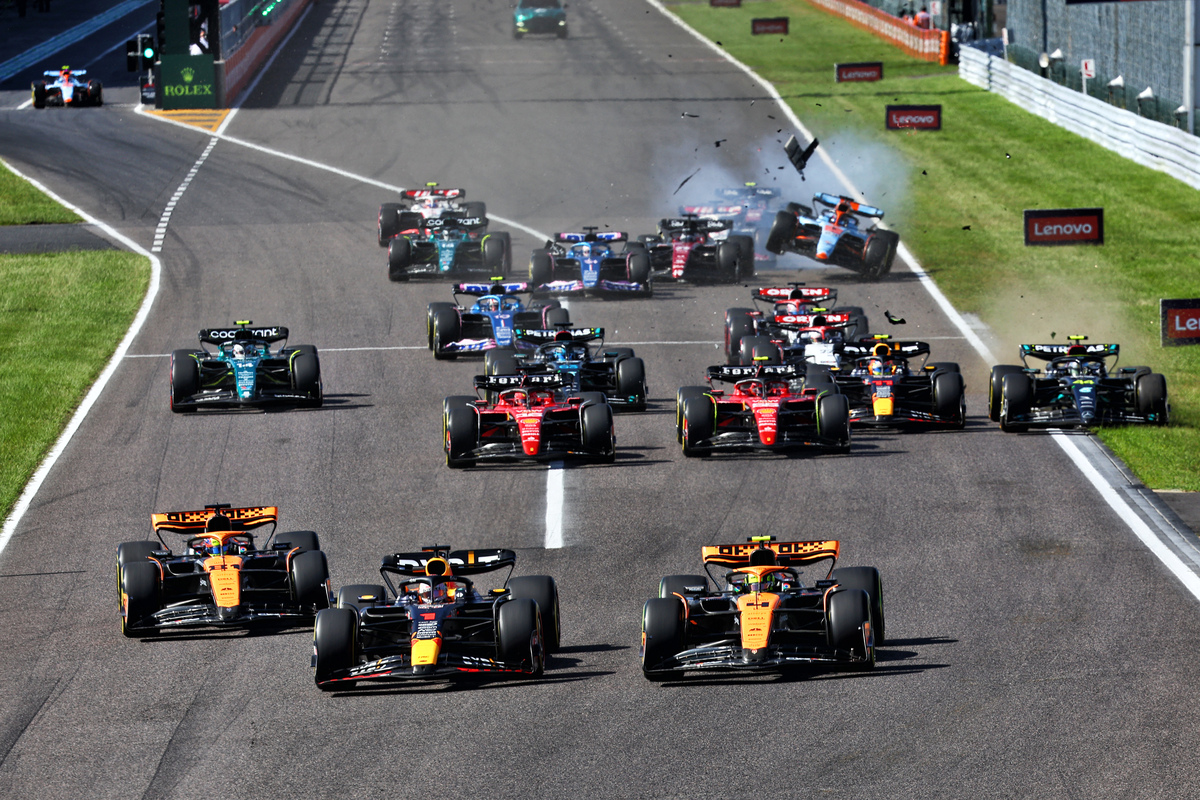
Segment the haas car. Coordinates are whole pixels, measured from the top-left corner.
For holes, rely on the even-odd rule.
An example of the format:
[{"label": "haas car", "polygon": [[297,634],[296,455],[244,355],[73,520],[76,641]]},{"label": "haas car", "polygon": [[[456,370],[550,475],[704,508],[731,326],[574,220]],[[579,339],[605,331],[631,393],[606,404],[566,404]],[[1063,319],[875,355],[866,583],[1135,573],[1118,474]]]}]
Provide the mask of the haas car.
[{"label": "haas car", "polygon": [[756,355],[767,355],[770,362],[795,361],[834,366],[841,362],[838,346],[842,341],[867,336],[869,324],[863,308],[856,306],[834,307],[838,290],[824,287],[808,287],[798,283],[783,287],[761,287],[753,293],[754,308],[729,308],[725,315],[725,353],[728,364],[752,364]]},{"label": "haas car", "polygon": [[639,411],[645,409],[647,392],[644,361],[628,347],[604,347],[604,328],[518,330],[514,333],[520,351],[493,350],[485,358],[485,372],[490,375],[516,374],[519,369],[535,372],[539,366],[547,372],[555,372],[567,379],[568,390],[580,393],[602,392],[610,405]]},{"label": "haas car", "polygon": [[[652,295],[650,260],[645,244],[629,241],[628,233],[617,231],[600,231],[595,227],[587,226],[580,232],[560,232],[541,249],[533,251],[530,263],[530,282],[538,291],[556,294],[571,294]],[[616,245],[623,245],[623,249],[617,250]]]},{"label": "haas car", "polygon": [[[650,680],[675,679],[690,671],[738,671],[779,672],[798,667],[829,664],[851,669],[869,670],[875,666],[876,648],[884,642],[885,626],[882,588],[878,570],[873,567],[834,568],[841,548],[838,541],[775,542],[773,536],[754,536],[747,543],[706,546],[701,549],[706,574],[665,576],[660,583],[658,596],[647,601],[643,609],[641,655],[643,674]],[[819,565],[816,579],[807,584],[800,566]],[[711,573],[714,567],[727,569],[720,581]]]},{"label": "haas car", "polygon": [[447,397],[443,407],[443,437],[447,466],[454,468],[492,460],[525,460],[544,461],[571,458],[612,462],[615,458],[615,440],[612,409],[600,392],[576,392],[565,390],[571,383],[571,377],[559,373],[527,372],[523,368],[518,375],[477,375],[474,381],[477,391],[486,394],[486,400],[463,395]]},{"label": "haas car", "polygon": [[[385,555],[380,571],[384,583],[344,586],[337,591],[336,606],[318,612],[314,628],[315,684],[324,691],[346,690],[360,681],[382,682],[424,680],[483,675],[537,676],[543,672],[547,654],[558,649],[560,638],[559,601],[556,583],[550,576],[511,577],[517,554],[507,549],[452,550],[443,546],[429,546],[418,552]],[[504,579],[497,588],[481,589],[471,578],[508,568]]]},{"label": "haas car", "polygon": [[878,280],[890,271],[901,238],[894,232],[881,228],[870,220],[883,218],[883,211],[842,196],[819,193],[814,195],[812,207],[796,203],[789,204],[786,210],[777,213],[766,242],[766,250],[778,254],[792,252],[829,264],[850,269],[872,280]]},{"label": "haas car", "polygon": [[486,231],[487,221],[485,217],[469,217],[454,213],[446,213],[439,217],[423,217],[419,212],[400,212],[399,217],[400,230],[388,242],[388,276],[391,281],[403,282],[415,277],[431,277],[438,278],[476,275],[507,276],[511,269],[511,242],[508,232],[490,233]]},{"label": "haas car", "polygon": [[[1033,427],[1087,427],[1125,423],[1169,424],[1169,406],[1165,376],[1143,366],[1117,368],[1119,344],[1086,344],[1086,336],[1070,336],[1071,344],[1021,344],[1020,355],[1024,366],[999,365],[992,368],[989,389],[989,417],[1007,431],[1021,431]],[[1027,358],[1035,358],[1046,362],[1044,369],[1029,368]]]},{"label": "haas car", "polygon": [[170,408],[175,413],[193,412],[202,407],[236,408],[288,404],[304,407],[320,407],[323,403],[323,387],[317,347],[311,345],[283,346],[288,337],[288,328],[280,326],[252,327],[253,322],[237,321],[238,328],[203,329],[199,332],[200,350],[173,350],[170,365]]},{"label": "haas car", "polygon": [[32,103],[35,108],[40,109],[50,106],[64,107],[103,106],[103,91],[101,82],[94,80],[82,81],[80,77],[86,75],[86,70],[73,70],[68,66],[64,66],[59,70],[47,70],[43,74],[48,77],[54,77],[53,81],[38,80],[32,83]]},{"label": "haas car", "polygon": [[[893,426],[911,424],[939,425],[962,429],[966,419],[965,386],[958,364],[953,362],[926,363],[930,353],[929,343],[914,341],[891,341],[887,335],[876,335],[873,339],[841,344],[841,367],[830,371],[840,390],[849,399],[851,423],[878,426]],[[922,361],[918,366],[912,362],[921,357]]]},{"label": "haas car", "polygon": [[639,240],[647,246],[652,273],[657,277],[701,283],[734,283],[754,276],[754,240],[748,236],[730,234],[734,221],[727,219],[700,218],[692,213],[681,217],[660,219],[658,234],[640,236]]},{"label": "haas car", "polygon": [[[314,531],[297,531],[275,534],[279,510],[275,507],[233,508],[225,504],[214,504],[200,510],[152,514],[152,526],[159,540],[129,541],[117,547],[117,574],[123,634],[132,637],[152,635],[158,631],[196,627],[245,627],[259,623],[288,624],[309,624],[318,610],[329,607],[331,599],[327,561]],[[173,548],[163,539],[165,533],[185,537],[181,546]],[[255,542],[254,530],[270,525],[271,529],[261,544]]]},{"label": "haas car", "polygon": [[717,189],[715,202],[696,205],[684,205],[679,208],[681,214],[693,214],[699,217],[732,220],[732,234],[748,236],[755,242],[755,265],[768,268],[776,266],[776,255],[764,249],[780,193],[778,189],[758,186],[755,182],[747,182],[745,186]]},{"label": "haas car", "polygon": [[482,227],[487,227],[486,204],[479,201],[466,201],[466,192],[462,189],[449,189],[439,188],[437,182],[429,182],[424,188],[405,190],[401,193],[401,202],[381,204],[378,216],[378,239],[380,247],[387,247],[390,241],[403,230],[419,226],[411,224],[415,218],[411,216],[402,218],[402,214],[418,215],[423,219],[444,217],[478,218],[483,220]]},{"label": "haas car", "polygon": [[[569,312],[556,300],[530,302],[531,287],[527,283],[498,281],[494,283],[458,283],[453,288],[455,302],[434,302],[429,304],[427,312],[427,338],[429,348],[437,359],[453,359],[459,356],[481,355],[496,348],[510,348],[514,346],[514,329],[529,327],[542,328],[569,324]],[[476,298],[470,306],[462,305],[459,295]]]},{"label": "haas car", "polygon": [[[749,366],[719,365],[707,368],[708,386],[689,386],[678,389],[676,412],[677,436],[685,456],[707,456],[718,450],[763,450],[776,451],[800,448],[816,448],[841,453],[849,452],[851,445],[850,411],[847,399],[827,377],[806,380],[801,366],[794,364],[767,364],[761,362]],[[711,385],[717,382],[732,384],[732,390],[718,390]]]}]

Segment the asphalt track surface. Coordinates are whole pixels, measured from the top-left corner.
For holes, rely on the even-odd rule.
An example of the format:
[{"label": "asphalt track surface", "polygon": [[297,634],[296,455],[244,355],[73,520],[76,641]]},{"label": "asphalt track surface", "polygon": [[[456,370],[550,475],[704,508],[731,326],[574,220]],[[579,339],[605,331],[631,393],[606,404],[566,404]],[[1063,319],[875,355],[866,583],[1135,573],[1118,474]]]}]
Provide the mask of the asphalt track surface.
[{"label": "asphalt track surface", "polygon": [[[909,320],[903,334],[932,341],[937,359],[963,363],[971,418],[965,432],[857,433],[850,456],[743,456],[684,461],[673,438],[673,392],[719,361],[723,309],[747,303],[747,288],[661,285],[652,300],[571,301],[572,319],[608,328],[610,342],[631,343],[648,364],[651,409],[617,416],[617,462],[563,470],[563,548],[545,549],[547,467],[499,466],[451,472],[441,464],[440,399],[466,390],[477,364],[434,362],[424,347],[425,304],[448,297],[445,284],[389,285],[373,230],[381,189],[223,141],[210,154],[173,214],[162,253],[163,287],[140,337],[36,497],[0,560],[0,796],[49,798],[497,796],[1184,797],[1197,785],[1195,709],[1199,700],[1197,603],[1097,497],[1047,435],[1005,435],[985,419],[985,366],[906,272],[872,286],[845,272],[804,271],[799,279],[838,286],[842,302],[864,305],[879,328],[885,309]],[[464,186],[494,214],[547,233],[593,223],[645,233],[691,190],[773,178],[797,199],[829,182],[817,169],[806,183],[775,167],[782,116],[755,83],[635,0],[574,0],[570,39],[511,38],[506,6],[468,0],[343,1],[320,3],[228,128],[229,135],[396,185]],[[328,696],[312,686],[309,631],[262,635],[223,632],[127,641],[119,634],[112,554],[117,542],[148,537],[151,511],[199,507],[208,502],[280,505],[284,527],[319,530],[336,585],[373,580],[382,554],[433,543],[516,548],[519,574],[553,574],[562,589],[564,645],[541,680],[400,686]],[[637,659],[640,608],[663,574],[698,571],[700,546],[758,534],[843,540],[843,565],[876,564],[885,580],[889,639],[872,674],[806,670],[785,677],[711,676],[658,686],[642,678]],[[134,89],[106,85],[105,109],[16,111],[22,92],[1,93],[0,156],[149,249],[161,212],[210,139],[133,113]],[[290,326],[294,340],[321,347],[327,401],[318,411],[169,414],[166,353],[192,344],[196,329],[246,318]],[[801,261],[786,260],[763,283],[796,280]],[[527,252],[538,239],[514,231],[514,251]]]}]

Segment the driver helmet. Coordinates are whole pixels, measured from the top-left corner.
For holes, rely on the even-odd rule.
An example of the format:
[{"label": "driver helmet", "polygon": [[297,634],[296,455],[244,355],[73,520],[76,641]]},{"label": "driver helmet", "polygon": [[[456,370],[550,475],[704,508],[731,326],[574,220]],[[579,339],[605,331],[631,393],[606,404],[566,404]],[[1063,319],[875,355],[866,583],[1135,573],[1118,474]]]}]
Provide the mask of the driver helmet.
[{"label": "driver helmet", "polygon": [[885,369],[883,359],[874,356],[868,363],[868,371],[871,376],[881,376],[885,374]]},{"label": "driver helmet", "polygon": [[743,382],[739,387],[745,395],[757,397],[762,397],[764,394],[762,382],[755,380],[751,380]]},{"label": "driver helmet", "polygon": [[240,343],[234,343],[232,350],[232,354],[235,359],[244,359],[247,355],[246,347]]},{"label": "driver helmet", "polygon": [[498,298],[494,297],[483,297],[479,299],[478,304],[480,310],[486,312],[491,312],[500,310],[500,302]]},{"label": "driver helmet", "polygon": [[60,70],[60,77],[64,80],[69,80],[72,75],[72,71],[69,65],[64,65]]},{"label": "driver helmet", "polygon": [[430,604],[433,598],[433,588],[431,584],[423,582],[417,584],[415,588],[418,602],[420,604]]},{"label": "driver helmet", "polygon": [[802,338],[805,340],[811,342],[820,342],[824,340],[823,332],[819,329],[813,329],[802,332]]},{"label": "driver helmet", "polygon": [[789,314],[798,314],[802,313],[802,303],[795,301],[787,301],[776,305],[776,313]]},{"label": "driver helmet", "polygon": [[775,573],[769,573],[762,576],[759,591],[768,592],[777,592],[781,587],[781,582],[779,576]]}]

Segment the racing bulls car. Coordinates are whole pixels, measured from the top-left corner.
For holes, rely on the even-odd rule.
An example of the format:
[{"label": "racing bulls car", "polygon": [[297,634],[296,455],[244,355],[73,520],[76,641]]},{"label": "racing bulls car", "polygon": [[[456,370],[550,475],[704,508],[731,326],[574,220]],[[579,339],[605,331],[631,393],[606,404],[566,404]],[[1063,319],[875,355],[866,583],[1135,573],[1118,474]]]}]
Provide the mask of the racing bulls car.
[{"label": "racing bulls car", "polygon": [[398,216],[400,229],[388,242],[388,276],[391,281],[404,282],[413,277],[448,277],[477,274],[508,276],[511,268],[511,240],[508,232],[486,233],[486,217],[468,217],[453,213],[426,218],[417,212],[401,212]]},{"label": "racing bulls car", "polygon": [[604,347],[604,328],[586,328],[568,329],[538,330],[518,329],[513,333],[520,349],[531,346],[535,349],[514,352],[499,350],[491,351],[485,358],[485,373],[493,375],[516,374],[519,367],[530,372],[540,365],[550,372],[557,372],[570,379],[567,385],[572,392],[602,392],[610,405],[641,411],[645,409],[647,392],[644,361],[628,347]]},{"label": "racing bulls car", "polygon": [[744,186],[720,189],[716,193],[716,203],[680,206],[680,214],[694,214],[700,217],[719,219],[729,219],[733,221],[732,234],[750,236],[756,245],[755,258],[756,266],[775,267],[776,255],[765,250],[765,244],[774,216],[772,212],[780,194],[779,190],[760,186],[753,182],[748,182]]},{"label": "racing bulls car", "polygon": [[[519,295],[532,292],[529,284],[522,282],[497,282],[493,283],[459,283],[454,286],[455,303],[439,302],[430,303],[427,312],[427,336],[429,348],[437,359],[453,359],[461,355],[480,355],[495,348],[508,348],[514,345],[513,330],[519,327],[551,327],[569,324],[569,312],[556,300],[531,302]],[[459,303],[459,295],[476,297],[475,302],[468,308]]]},{"label": "racing bulls car", "polygon": [[[557,294],[607,293],[651,295],[653,291],[649,257],[645,244],[629,241],[627,233],[616,231],[598,232],[597,227],[587,226],[580,232],[560,232],[542,249],[533,251],[530,263],[530,282],[539,291]],[[616,251],[615,245],[624,243],[624,250]]]},{"label": "racing bulls car", "polygon": [[652,273],[657,277],[708,283],[719,282],[734,283],[753,276],[755,267],[753,238],[747,236],[730,234],[733,224],[732,220],[700,218],[693,214],[687,214],[682,217],[663,219],[659,222],[659,234],[640,236],[639,240],[647,246]]},{"label": "racing bulls car", "polygon": [[578,458],[611,462],[616,458],[612,410],[601,393],[574,393],[563,390],[572,379],[558,373],[532,374],[523,371],[515,375],[479,375],[473,380],[477,391],[487,393],[488,401],[466,396],[451,396],[443,402],[443,432],[447,466],[454,468],[491,460],[552,460]]},{"label": "racing bulls car", "polygon": [[[798,283],[783,287],[762,287],[754,291],[755,308],[730,308],[725,313],[725,353],[728,364],[751,364],[755,354],[768,355],[781,352],[781,357],[772,357],[772,361],[804,361],[832,366],[838,363],[836,344],[844,340],[865,337],[870,326],[862,308],[857,306],[825,308],[836,303],[837,289],[822,287],[808,287]],[[760,302],[771,304],[765,312],[759,306]]]},{"label": "racing bulls car", "polygon": [[[288,339],[288,328],[280,326],[251,328],[252,321],[236,321],[237,328],[204,329],[199,332],[200,350],[173,350],[170,365],[170,408],[175,413],[193,412],[202,407],[252,407],[281,404],[292,404],[302,407],[320,407],[323,403],[323,386],[317,347],[309,345],[271,347]],[[208,350],[204,345],[214,345],[215,351]]]},{"label": "racing bulls car", "polygon": [[[384,583],[344,586],[337,591],[336,607],[319,611],[315,622],[313,663],[316,685],[325,692],[352,688],[359,681],[388,681],[442,679],[479,673],[533,676],[542,674],[547,654],[558,649],[560,638],[559,600],[556,583],[549,575],[511,577],[517,554],[507,549],[452,550],[443,546],[429,546],[418,552],[384,555],[380,571]],[[501,586],[482,593],[471,578],[508,568]]]},{"label": "racing bulls car", "polygon": [[793,203],[785,210],[777,213],[766,242],[766,250],[778,254],[794,252],[822,262],[850,269],[871,280],[878,280],[890,271],[899,245],[899,235],[866,221],[883,217],[884,211],[841,196],[818,192],[813,199],[814,207]]},{"label": "racing bulls car", "polygon": [[[655,681],[681,677],[686,671],[780,671],[799,666],[828,663],[865,671],[874,667],[877,647],[884,642],[885,622],[880,575],[875,567],[834,568],[840,552],[839,541],[776,542],[772,536],[754,536],[747,543],[706,546],[701,549],[707,575],[671,575],[661,579],[658,596],[645,603],[642,619],[641,659],[644,676]],[[801,578],[801,567],[829,562],[828,571],[818,568],[817,577],[809,586]],[[712,575],[712,567],[728,568],[721,581]]]},{"label": "racing bulls car", "polygon": [[[1120,353],[1118,344],[1086,344],[1086,336],[1070,336],[1071,344],[1021,344],[1020,355],[1024,366],[999,365],[992,368],[989,390],[989,417],[1007,431],[1021,431],[1033,427],[1086,427],[1110,424],[1141,423],[1164,425],[1169,423],[1169,404],[1165,376],[1143,366],[1115,368]],[[1028,357],[1047,361],[1043,370],[1028,367]]]},{"label": "racing bulls car", "polygon": [[[677,394],[677,436],[685,456],[709,456],[713,451],[756,449],[777,451],[798,448],[819,448],[841,453],[849,452],[851,445],[850,413],[847,398],[837,393],[837,387],[827,379],[802,381],[802,368],[796,364],[770,365],[760,362],[747,366],[719,365],[707,368],[708,386],[681,387]],[[715,381],[733,384],[732,391],[717,390],[711,386]]]},{"label": "racing bulls car", "polygon": [[462,189],[441,189],[436,182],[429,182],[421,189],[404,190],[401,194],[401,203],[382,203],[378,216],[378,240],[381,247],[387,247],[390,241],[403,230],[420,226],[412,224],[414,217],[401,217],[402,214],[415,214],[424,219],[446,216],[483,219],[482,227],[487,227],[486,204],[479,201],[466,202],[466,192]]},{"label": "racing bulls car", "polygon": [[[315,531],[296,531],[276,534],[278,507],[233,508],[226,504],[213,504],[201,510],[152,514],[152,526],[159,540],[127,541],[117,547],[117,580],[120,598],[122,632],[129,637],[150,635],[162,630],[204,626],[243,627],[259,623],[310,622],[318,610],[330,606],[329,568]],[[181,549],[176,552],[163,537],[164,533],[187,537]],[[261,547],[252,532],[268,525],[272,527]]]},{"label": "racing bulls car", "polygon": [[[842,366],[830,372],[840,390],[849,400],[851,422],[856,424],[886,426],[919,423],[948,426],[960,429],[965,428],[966,411],[964,382],[958,364],[953,362],[927,363],[930,352],[929,343],[914,341],[891,341],[887,335],[877,335],[870,340],[841,344]],[[922,356],[922,364],[914,367],[910,361]]]},{"label": "racing bulls car", "polygon": [[42,74],[55,79],[48,83],[43,80],[34,81],[31,86],[32,102],[35,108],[40,109],[50,106],[64,107],[97,106],[103,105],[103,91],[101,82],[93,80],[83,81],[78,78],[86,74],[86,70],[73,70],[65,64],[60,70],[47,70]]}]

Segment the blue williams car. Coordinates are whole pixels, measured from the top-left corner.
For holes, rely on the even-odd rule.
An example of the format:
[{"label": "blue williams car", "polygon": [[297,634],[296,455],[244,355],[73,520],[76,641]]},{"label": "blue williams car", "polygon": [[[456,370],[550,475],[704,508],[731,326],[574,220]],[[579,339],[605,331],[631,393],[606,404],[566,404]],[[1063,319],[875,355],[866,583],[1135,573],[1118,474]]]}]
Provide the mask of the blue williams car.
[{"label": "blue williams car", "polygon": [[307,407],[320,407],[323,403],[323,389],[317,348],[311,345],[283,346],[288,336],[288,328],[279,326],[252,328],[249,320],[236,322],[237,328],[204,329],[199,332],[200,350],[173,350],[170,368],[170,408],[175,413],[193,412],[202,407],[230,408],[285,404]]},{"label": "blue williams car", "polygon": [[[630,242],[627,233],[618,231],[599,232],[597,228],[588,226],[580,232],[560,232],[541,249],[533,251],[530,264],[530,281],[536,291],[560,295],[596,293],[625,294],[649,296],[653,293],[649,254],[643,242]],[[619,252],[616,248],[617,244],[625,246]]]},{"label": "blue williams car", "polygon": [[400,229],[388,242],[388,275],[390,280],[398,282],[408,281],[412,277],[461,277],[475,275],[507,275],[511,267],[511,241],[508,232],[488,233],[486,217],[470,217],[461,212],[446,212],[440,217],[424,217],[418,212],[400,212],[398,216]]},{"label": "blue williams car", "polygon": [[777,255],[792,252],[812,258],[818,262],[844,267],[859,273],[869,280],[878,280],[889,272],[895,259],[900,238],[897,233],[880,227],[870,220],[881,219],[884,215],[883,210],[859,202],[847,197],[818,192],[813,198],[813,207],[790,202],[785,210],[777,212],[766,242],[766,250]]},{"label": "blue williams car", "polygon": [[31,84],[32,103],[35,108],[40,109],[50,106],[66,107],[91,106],[103,106],[102,84],[98,81],[92,80],[85,81],[78,79],[86,74],[86,70],[74,70],[65,64],[60,70],[44,70],[44,76],[55,78],[50,83],[43,80],[35,81]]},{"label": "blue williams car", "polygon": [[513,16],[513,37],[520,40],[526,33],[543,34],[555,34],[560,38],[566,38],[568,34],[566,15],[566,4],[558,0],[518,0]]},{"label": "blue williams car", "polygon": [[[529,302],[520,295],[532,292],[528,283],[520,282],[500,282],[494,283],[460,283],[453,287],[455,302],[435,302],[429,304],[427,316],[427,336],[429,348],[437,359],[453,359],[459,356],[478,356],[497,348],[511,348],[515,345],[513,329],[527,327],[548,328],[569,324],[569,314],[557,300]],[[474,297],[475,301],[467,308],[460,303],[459,295]]]}]

